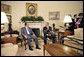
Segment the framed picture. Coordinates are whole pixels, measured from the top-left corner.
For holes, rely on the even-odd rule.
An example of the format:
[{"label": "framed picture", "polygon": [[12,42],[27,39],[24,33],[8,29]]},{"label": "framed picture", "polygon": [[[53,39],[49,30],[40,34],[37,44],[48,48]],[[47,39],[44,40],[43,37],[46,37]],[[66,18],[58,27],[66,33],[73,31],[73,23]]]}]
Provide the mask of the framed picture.
[{"label": "framed picture", "polygon": [[49,20],[59,20],[60,18],[60,12],[49,12]]},{"label": "framed picture", "polygon": [[10,24],[11,22],[12,24],[11,15],[7,15],[7,17]]},{"label": "framed picture", "polygon": [[10,5],[2,4],[1,5],[1,11],[7,13],[11,14],[11,6]]},{"label": "framed picture", "polygon": [[33,3],[26,3],[26,15],[29,16],[33,16],[37,17],[37,4]]}]

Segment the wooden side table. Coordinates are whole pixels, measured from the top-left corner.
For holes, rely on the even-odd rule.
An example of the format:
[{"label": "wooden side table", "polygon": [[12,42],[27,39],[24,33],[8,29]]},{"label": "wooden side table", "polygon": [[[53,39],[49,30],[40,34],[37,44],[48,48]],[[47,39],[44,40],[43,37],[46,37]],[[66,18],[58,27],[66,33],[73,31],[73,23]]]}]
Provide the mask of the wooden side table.
[{"label": "wooden side table", "polygon": [[59,31],[58,34],[58,42],[60,42],[60,35],[69,36],[70,36],[72,32],[71,31],[67,31],[63,32]]},{"label": "wooden side table", "polygon": [[1,43],[10,43],[17,44],[17,37],[10,37],[6,38],[1,38]]}]

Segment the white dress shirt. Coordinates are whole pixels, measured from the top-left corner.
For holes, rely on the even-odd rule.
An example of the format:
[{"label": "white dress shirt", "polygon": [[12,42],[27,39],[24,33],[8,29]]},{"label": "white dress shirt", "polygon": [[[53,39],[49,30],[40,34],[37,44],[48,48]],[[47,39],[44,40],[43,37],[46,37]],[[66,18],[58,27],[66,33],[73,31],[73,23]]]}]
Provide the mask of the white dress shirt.
[{"label": "white dress shirt", "polygon": [[28,27],[26,27],[27,34],[30,34],[28,30]]},{"label": "white dress shirt", "polygon": [[49,29],[49,26],[47,26],[47,29]]},{"label": "white dress shirt", "polygon": [[76,19],[74,19],[75,21],[76,23]]}]

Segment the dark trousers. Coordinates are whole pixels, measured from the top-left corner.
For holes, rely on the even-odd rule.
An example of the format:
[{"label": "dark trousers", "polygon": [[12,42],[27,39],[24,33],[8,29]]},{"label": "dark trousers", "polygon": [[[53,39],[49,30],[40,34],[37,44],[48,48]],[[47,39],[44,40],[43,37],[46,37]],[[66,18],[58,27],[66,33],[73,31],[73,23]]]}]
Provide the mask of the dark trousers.
[{"label": "dark trousers", "polygon": [[44,44],[47,44],[47,38],[51,39],[53,44],[54,42],[55,44],[55,41],[56,35],[52,35],[50,36],[44,35]]}]

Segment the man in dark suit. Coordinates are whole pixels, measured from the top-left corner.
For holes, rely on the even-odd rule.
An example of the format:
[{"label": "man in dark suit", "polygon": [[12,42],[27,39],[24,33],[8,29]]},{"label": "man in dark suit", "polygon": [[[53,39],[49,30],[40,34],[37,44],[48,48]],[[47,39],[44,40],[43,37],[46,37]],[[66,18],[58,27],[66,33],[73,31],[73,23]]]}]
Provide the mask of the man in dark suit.
[{"label": "man in dark suit", "polygon": [[52,34],[51,31],[52,33],[52,28],[50,27],[48,22],[47,22],[45,27],[43,27],[44,39],[44,44],[47,44],[47,38],[53,39],[52,40],[52,42],[55,43],[55,41],[56,35]]},{"label": "man in dark suit", "polygon": [[74,30],[75,29],[77,28],[76,21],[77,23],[77,14],[75,14],[73,19],[72,20]]},{"label": "man in dark suit", "polygon": [[33,38],[35,42],[36,46],[36,49],[40,49],[38,45],[38,41],[37,38],[32,30],[29,26],[29,23],[27,21],[25,24],[25,28],[24,26],[21,30],[21,35],[22,35],[24,40],[28,39],[29,50],[33,50],[31,47],[31,39]]},{"label": "man in dark suit", "polygon": [[78,28],[83,28],[83,13],[79,13],[79,17],[77,19],[77,23],[76,21],[77,27]]}]

